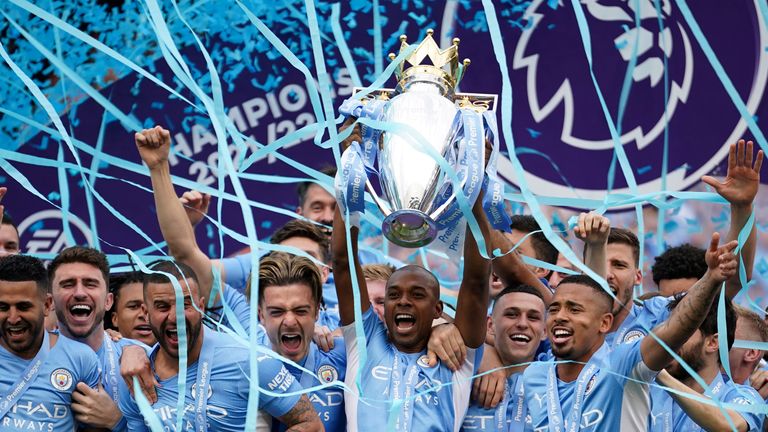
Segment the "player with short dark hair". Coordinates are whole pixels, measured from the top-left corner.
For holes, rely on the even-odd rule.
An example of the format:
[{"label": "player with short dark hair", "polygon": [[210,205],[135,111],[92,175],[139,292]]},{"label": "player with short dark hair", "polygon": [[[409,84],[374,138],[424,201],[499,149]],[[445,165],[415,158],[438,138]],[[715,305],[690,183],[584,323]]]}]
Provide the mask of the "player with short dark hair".
[{"label": "player with short dark hair", "polygon": [[[45,317],[50,311],[51,297],[48,293],[48,275],[41,261],[33,257],[15,254],[0,258],[0,386],[3,390],[3,397],[0,406],[0,430],[74,430],[79,426],[73,408],[74,396],[78,382],[92,390],[99,381],[100,368],[97,356],[88,346],[71,340],[66,337],[48,333],[44,326]],[[89,426],[81,425],[90,431]]]},{"label": "player with short dark hair", "polygon": [[149,346],[155,345],[156,340],[148,323],[146,312],[142,307],[144,303],[143,290],[144,275],[140,272],[129,272],[110,276],[109,283],[110,291],[113,295],[113,304],[110,319],[112,325],[122,336],[139,341]]},{"label": "player with short dark hair", "polygon": [[118,408],[120,379],[119,360],[125,347],[137,344],[146,349],[141,343],[127,338],[114,341],[105,333],[104,320],[106,311],[112,306],[113,298],[107,287],[109,276],[109,266],[106,256],[102,252],[90,247],[72,246],[61,251],[52,261],[48,267],[48,272],[55,309],[61,334],[90,347],[98,356],[102,371],[101,382],[95,391],[84,385],[78,384],[73,409],[84,422],[115,431],[125,430],[126,422]]},{"label": "player with short dark hair", "polygon": [[511,430],[516,431],[531,430],[530,418],[528,417],[522,378],[523,372],[531,362],[536,361],[536,353],[540,343],[545,337],[545,329],[546,305],[539,289],[526,285],[504,288],[493,301],[492,314],[488,318],[488,335],[493,338],[495,347],[506,375],[503,400],[494,408],[484,408],[478,403],[471,403],[462,423],[462,431],[488,431]]},{"label": "player with short dark hair", "polygon": [[[634,288],[642,282],[642,272],[639,266],[639,255],[640,243],[636,235],[627,229],[611,228],[605,251],[605,261],[595,262],[585,258],[585,262],[591,269],[606,268],[606,281],[616,297],[613,310],[614,319],[612,328],[606,339],[612,347],[648,335],[648,331],[669,317],[668,304],[670,300],[666,297],[655,297],[638,304],[633,302]],[[758,151],[753,161],[753,143],[741,140],[731,145],[728,160],[728,170],[725,178],[721,183],[711,176],[703,176],[702,181],[715,189],[717,193],[731,205],[731,221],[728,233],[725,238],[729,241],[737,240],[742,229],[750,217],[760,181],[760,171],[764,155],[762,150]],[[751,278],[756,246],[756,232],[754,226],[739,250],[740,261],[744,263],[747,281]],[[726,282],[726,297],[733,298],[741,289],[740,275],[736,274]],[[600,254],[588,254],[584,255],[591,258]]]},{"label": "player with short dark hair", "polygon": [[[346,395],[347,431],[364,431],[381,429],[390,421],[407,430],[434,431],[456,430],[460,427],[469,399],[469,377],[473,375],[481,357],[486,325],[476,318],[486,313],[488,298],[487,284],[490,273],[490,262],[481,256],[474,236],[468,233],[464,246],[464,272],[458,298],[455,324],[467,348],[467,358],[458,371],[452,372],[443,361],[431,367],[426,349],[433,321],[441,315],[440,286],[434,275],[422,267],[411,265],[396,270],[389,279],[386,286],[383,324],[373,312],[367,290],[367,286],[357,255],[358,227],[349,227],[353,261],[349,261],[347,246],[347,228],[337,207],[334,223],[332,246],[334,269],[345,342],[347,347],[347,387],[357,389],[354,378],[361,371],[360,395]],[[484,238],[489,239],[490,228],[479,198],[472,209]],[[355,325],[362,326],[365,333],[367,360],[364,364],[358,356],[358,342]],[[362,314],[362,322],[356,325],[351,268],[353,269],[359,291],[359,307]],[[404,410],[391,412],[392,402],[399,400],[405,403]]]},{"label": "player with short dark hair", "polygon": [[[209,430],[226,431],[240,431],[245,423],[251,386],[248,378],[251,374],[250,350],[231,336],[202,327],[204,299],[198,288],[197,276],[191,267],[178,262],[160,261],[150,266],[144,285],[145,306],[152,330],[158,342],[149,356],[150,366],[160,385],[157,390],[157,401],[151,406],[160,423],[167,428],[174,428],[176,424],[175,411],[181,389],[179,385],[180,357],[185,352],[187,362],[183,423],[188,429],[200,429],[200,421],[205,421]],[[276,396],[261,393],[259,397],[259,407],[290,426],[303,425],[314,430],[323,429],[306,395]],[[263,354],[257,358],[260,388],[279,393],[298,392],[301,388],[280,362]],[[149,431],[147,423],[126,386],[121,387],[120,407],[127,419],[129,431]],[[178,307],[183,307],[184,333],[177,319]],[[177,304],[177,292],[175,285],[179,287],[183,303]]]},{"label": "player with short dark hair", "polygon": [[[2,214],[2,220],[0,223],[0,257],[8,255],[21,253],[21,246],[18,228],[13,219],[7,212],[3,211]],[[0,188],[1,189],[7,189],[5,188]]]},{"label": "player with short dark hair", "polygon": [[[763,402],[758,393],[749,386],[736,383],[721,371],[719,345],[724,342],[720,339],[725,336],[728,349],[732,347],[737,324],[737,316],[730,299],[725,299],[722,317],[717,300],[709,309],[697,330],[678,350],[679,357],[708,385],[707,395],[723,403],[747,406]],[[709,406],[684,395],[666,391],[660,387],[652,387],[651,398],[650,432],[665,432],[669,430],[691,431],[714,430],[731,430],[728,420],[716,406]],[[666,373],[659,374],[656,382],[673,389],[703,396],[705,390],[679,362],[674,361],[666,367]],[[737,430],[758,432],[762,430],[762,426],[765,416],[745,411],[739,413],[728,408],[727,413]],[[670,304],[670,309],[675,310],[687,295],[679,294]],[[723,335],[718,332],[718,323],[723,318],[727,334]]]},{"label": "player with short dark hair", "polygon": [[526,401],[534,430],[562,424],[563,430],[601,431],[606,430],[644,430],[648,427],[649,407],[647,385],[672,358],[666,347],[676,350],[695,332],[716,295],[717,289],[723,282],[736,273],[737,265],[733,251],[738,243],[732,242],[718,247],[719,235],[715,232],[707,253],[708,272],[691,290],[669,319],[654,329],[655,336],[667,346],[663,347],[654,337],[644,337],[616,346],[611,350],[605,339],[613,324],[613,300],[601,286],[584,275],[566,277],[559,285],[548,308],[547,331],[553,354],[559,362],[534,363],[523,372]]},{"label": "player with short dark hair", "polygon": [[[522,254],[550,264],[556,264],[558,256],[558,250],[549,242],[538,223],[531,215],[511,215],[511,232],[505,233],[512,243],[514,245],[522,241],[517,249]],[[540,279],[548,279],[553,271],[535,266],[530,267]]]},{"label": "player with short dark hair", "polygon": [[665,297],[669,297],[681,292],[687,291],[706,271],[706,264],[704,260],[705,250],[687,243],[667,249],[661,254],[655,258],[655,262],[651,268],[653,279],[661,295]]}]

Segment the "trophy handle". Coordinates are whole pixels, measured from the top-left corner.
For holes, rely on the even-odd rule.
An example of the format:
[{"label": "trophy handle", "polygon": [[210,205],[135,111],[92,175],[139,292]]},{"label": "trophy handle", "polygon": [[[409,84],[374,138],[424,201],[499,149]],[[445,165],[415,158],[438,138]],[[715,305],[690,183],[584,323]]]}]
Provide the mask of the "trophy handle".
[{"label": "trophy handle", "polygon": [[392,211],[388,204],[380,198],[372,186],[369,179],[366,177],[366,188],[373,199],[373,200],[382,213],[384,217],[389,216],[392,212]]}]

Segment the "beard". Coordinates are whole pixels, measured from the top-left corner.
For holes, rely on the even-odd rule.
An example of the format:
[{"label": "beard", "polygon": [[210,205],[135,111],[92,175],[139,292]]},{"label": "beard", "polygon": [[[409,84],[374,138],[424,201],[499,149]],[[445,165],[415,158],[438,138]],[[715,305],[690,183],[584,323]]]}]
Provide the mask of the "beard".
[{"label": "beard", "polygon": [[74,329],[68,323],[66,315],[66,311],[56,308],[55,311],[60,325],[66,328],[66,329],[72,337],[82,339],[87,338],[97,330],[103,329],[103,322],[105,314],[105,310],[94,310],[93,325],[88,329],[83,331]]},{"label": "beard", "polygon": [[[703,339],[701,341],[691,348],[680,352],[680,357],[693,371],[698,373],[704,366],[704,360],[701,354],[704,342]],[[689,379],[691,376],[689,372],[679,363],[675,361],[667,368],[667,372],[677,380],[682,381]]]},{"label": "beard", "polygon": [[[156,340],[164,351],[173,357],[178,358],[179,353],[178,350],[174,352],[169,345],[166,336],[166,332],[167,324],[163,324],[160,328],[150,325],[152,332]],[[202,321],[198,321],[194,326],[189,320],[185,320],[185,324],[187,332],[187,351],[194,347],[201,333]],[[179,342],[178,349],[182,348]],[[178,334],[178,326],[177,328],[177,336]]]}]

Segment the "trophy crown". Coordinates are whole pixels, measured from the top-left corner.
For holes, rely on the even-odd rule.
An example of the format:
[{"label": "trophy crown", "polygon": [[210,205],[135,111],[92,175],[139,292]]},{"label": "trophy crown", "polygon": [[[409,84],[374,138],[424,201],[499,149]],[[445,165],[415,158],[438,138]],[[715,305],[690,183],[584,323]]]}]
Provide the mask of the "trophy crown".
[{"label": "trophy crown", "polygon": [[[459,83],[464,74],[464,70],[470,63],[470,59],[464,59],[461,65],[458,60],[458,52],[459,38],[452,38],[452,45],[445,50],[441,50],[433,37],[434,29],[428,29],[425,38],[420,42],[415,51],[401,63],[395,71],[396,79],[400,82],[412,75],[425,73],[437,76],[450,87],[451,92]],[[400,53],[410,46],[407,42],[407,35],[400,35]],[[397,56],[393,53],[389,53],[390,60],[394,60]],[[431,65],[422,62],[428,57]],[[411,65],[406,68],[406,62]]]}]

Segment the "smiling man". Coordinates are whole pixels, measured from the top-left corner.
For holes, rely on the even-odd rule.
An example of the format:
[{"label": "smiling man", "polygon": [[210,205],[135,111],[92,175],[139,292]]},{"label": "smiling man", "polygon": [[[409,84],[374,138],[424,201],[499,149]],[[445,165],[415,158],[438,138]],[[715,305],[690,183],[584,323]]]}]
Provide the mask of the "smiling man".
[{"label": "smiling man", "polygon": [[113,295],[107,291],[107,281],[109,277],[109,268],[106,256],[96,249],[79,246],[63,249],[48,266],[48,273],[52,288],[53,301],[61,334],[89,346],[98,355],[103,373],[100,386],[95,391],[79,383],[73,409],[84,422],[116,431],[125,429],[125,422],[118,408],[120,377],[119,360],[124,348],[138,342],[125,338],[115,342],[104,332],[104,315],[113,303]]},{"label": "smiling man", "polygon": [[540,344],[545,337],[545,304],[540,291],[536,288],[524,285],[509,287],[501,291],[494,301],[491,315],[488,319],[488,335],[493,338],[495,346],[507,376],[503,401],[494,409],[486,409],[475,403],[470,405],[462,425],[462,431],[528,431],[532,430],[525,404],[522,373],[535,358]]},{"label": "smiling man", "polygon": [[[384,303],[384,323],[376,316],[370,302],[366,283],[358,258],[357,246],[359,230],[350,226],[353,261],[349,262],[345,224],[337,207],[334,222],[332,244],[333,260],[340,314],[347,351],[347,387],[356,389],[355,378],[360,370],[360,395],[346,395],[347,431],[365,431],[380,430],[390,424],[403,430],[424,431],[446,431],[459,429],[469,401],[470,378],[481,358],[486,325],[478,317],[486,316],[490,262],[481,256],[475,239],[468,229],[464,246],[464,270],[454,323],[467,347],[467,358],[455,374],[442,362],[430,367],[426,349],[434,319],[440,317],[442,311],[439,282],[432,273],[420,266],[406,266],[395,271],[387,282]],[[485,238],[489,239],[490,228],[479,197],[472,210]],[[357,325],[363,328],[368,360],[363,364],[359,356]],[[359,289],[358,306],[353,302],[352,268]],[[355,323],[355,306],[360,308],[363,322]],[[391,411],[393,401],[403,401],[402,409]]]},{"label": "smiling man", "polygon": [[45,316],[49,313],[51,300],[48,290],[48,278],[42,262],[36,258],[20,255],[11,255],[0,259],[0,391],[4,395],[0,404],[0,431],[25,431],[34,430],[55,431],[74,430],[79,426],[70,406],[74,404],[75,385],[79,383],[91,390],[97,385],[100,370],[97,357],[90,348],[65,337],[47,333],[44,327]]},{"label": "smiling man", "polygon": [[[600,274],[599,269],[606,269],[606,280],[616,297],[612,311],[614,317],[612,327],[606,339],[610,346],[631,342],[648,334],[648,331],[669,317],[668,305],[671,299],[663,297],[655,297],[638,304],[633,301],[634,289],[642,281],[642,273],[639,266],[640,244],[636,235],[629,230],[617,228],[611,228],[605,249],[605,260],[597,259],[601,254],[588,251],[594,246],[585,243],[585,264]],[[721,182],[710,176],[702,176],[702,181],[711,187],[730,204],[731,220],[726,240],[730,241],[737,240],[752,213],[754,200],[760,183],[760,171],[764,155],[761,149],[755,155],[753,142],[741,140],[730,146],[727,174]],[[756,228],[753,226],[740,249],[739,258],[744,264],[747,280],[751,279],[756,247]],[[726,296],[733,298],[742,288],[740,278],[737,272],[728,280],[726,286]]]},{"label": "smiling man", "polygon": [[[157,401],[151,406],[159,420],[167,430],[175,430],[177,402],[180,396],[184,399],[183,430],[241,431],[246,420],[250,387],[250,350],[231,336],[202,327],[204,300],[198,288],[197,278],[191,268],[181,263],[163,261],[152,265],[144,283],[145,306],[153,333],[158,341],[150,355],[150,365],[160,385],[157,391]],[[278,396],[259,394],[259,407],[296,430],[322,430],[321,425],[314,410],[305,395]],[[264,356],[257,358],[259,385],[277,393],[297,392],[302,388],[277,360]],[[121,390],[121,408],[127,417],[129,431],[150,431],[138,407],[125,386]],[[185,330],[187,366],[184,394],[180,395],[179,377],[181,348],[177,308],[182,308]],[[173,281],[178,283],[184,303],[178,305]]]},{"label": "smiling man", "polygon": [[[665,368],[668,375],[662,373],[657,380],[660,384],[677,389],[673,379],[685,385],[702,397],[709,397],[722,403],[745,406],[761,404],[762,400],[757,392],[748,385],[737,384],[724,373],[720,361],[719,347],[722,342],[730,349],[734,342],[737,319],[731,300],[724,300],[723,315],[719,315],[719,306],[717,302],[710,307],[697,331],[683,344],[678,353],[680,357],[707,385],[710,390],[704,395],[705,390],[680,363],[674,360]],[[729,423],[718,407],[713,406],[703,409],[698,402],[656,386],[651,389],[651,398],[652,412],[649,432],[661,432],[676,431],[699,432],[706,430],[731,430]],[[761,432],[765,416],[747,411],[738,413],[728,409],[728,414],[737,430],[743,432]],[[679,296],[669,305],[673,310],[681,301]],[[726,334],[719,334],[719,326],[725,327]]]},{"label": "smiling man", "polygon": [[524,380],[527,407],[531,415],[534,430],[545,430],[551,425],[562,425],[564,430],[598,431],[619,430],[643,431],[647,429],[650,408],[648,382],[672,360],[671,354],[665,349],[677,350],[698,328],[722,283],[736,273],[735,240],[718,248],[719,234],[714,233],[707,254],[708,272],[694,286],[666,321],[654,329],[654,333],[667,347],[662,346],[654,337],[645,337],[611,348],[604,338],[613,325],[613,299],[600,285],[585,275],[568,276],[560,283],[548,308],[547,331],[554,355],[559,362],[535,363],[524,371]]},{"label": "smiling man", "polygon": [[[260,260],[258,279],[259,283],[259,318],[265,328],[273,350],[296,363],[307,371],[286,364],[288,369],[304,388],[308,388],[335,381],[340,384],[345,380],[346,366],[346,355],[345,346],[341,338],[337,338],[332,349],[328,351],[321,350],[312,339],[319,312],[322,295],[322,277],[316,265],[307,258],[284,253],[271,253]],[[307,394],[327,431],[345,431],[344,390],[338,386],[319,389]],[[279,430],[284,430],[286,426],[280,425]]]}]

